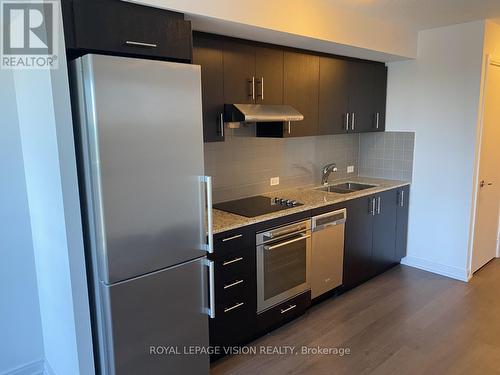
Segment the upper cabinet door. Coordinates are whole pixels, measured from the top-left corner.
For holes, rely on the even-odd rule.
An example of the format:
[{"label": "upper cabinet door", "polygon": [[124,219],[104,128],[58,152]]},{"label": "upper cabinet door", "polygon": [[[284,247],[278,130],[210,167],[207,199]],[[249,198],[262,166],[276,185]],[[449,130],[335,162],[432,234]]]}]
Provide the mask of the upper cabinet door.
[{"label": "upper cabinet door", "polygon": [[256,47],[255,51],[256,55],[256,104],[283,104],[283,75],[284,53],[282,50],[263,47]]},{"label": "upper cabinet door", "polygon": [[375,126],[375,116],[373,94],[374,81],[373,66],[371,63],[354,61],[350,62],[349,105],[350,118],[349,119],[349,132],[364,132],[373,131]]},{"label": "upper cabinet door", "polygon": [[224,107],[224,87],[223,64],[223,51],[221,42],[217,40],[196,36],[193,41],[194,45],[193,52],[193,63],[201,66],[202,92],[203,123],[204,137],[205,142],[224,141],[223,117]]},{"label": "upper cabinet door", "polygon": [[322,135],[329,134],[337,134],[347,132],[347,116],[349,100],[348,94],[349,90],[349,71],[350,62],[342,59],[327,57],[320,57],[320,64],[319,93],[319,125],[318,134]]},{"label": "upper cabinet door", "polygon": [[[145,6],[119,1],[85,0],[74,0],[73,5],[73,19],[65,19],[65,30],[71,29],[70,24],[74,25],[74,33],[70,33],[69,48],[79,50],[136,56],[153,57],[191,62],[192,46],[191,22],[185,20],[182,14]],[[71,11],[65,9],[65,16],[71,15]],[[66,7],[71,4],[65,1],[64,6]]]},{"label": "upper cabinet door", "polygon": [[224,101],[228,104],[250,104],[255,102],[257,91],[257,84],[255,74],[255,47],[245,44],[232,41],[224,41],[223,61],[224,77]]},{"label": "upper cabinet door", "polygon": [[317,135],[318,127],[318,106],[319,84],[319,56],[302,53],[285,51],[284,56],[284,103],[294,107],[304,115],[304,120],[292,123],[290,127],[285,126],[284,132],[284,136],[289,137]]},{"label": "upper cabinet door", "polygon": [[374,122],[374,131],[385,131],[386,106],[387,84],[387,67],[383,64],[378,64],[373,66],[374,76],[373,96],[375,117]]}]

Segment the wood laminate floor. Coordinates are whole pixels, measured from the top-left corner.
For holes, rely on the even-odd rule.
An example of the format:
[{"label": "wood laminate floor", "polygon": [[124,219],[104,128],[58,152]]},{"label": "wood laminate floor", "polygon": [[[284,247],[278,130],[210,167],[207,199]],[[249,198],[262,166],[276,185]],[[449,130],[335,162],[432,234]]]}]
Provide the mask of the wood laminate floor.
[{"label": "wood laminate floor", "polygon": [[[302,317],[251,343],[259,351],[262,346],[295,346],[299,354],[276,355],[237,355],[221,359],[212,365],[211,374],[336,374],[500,374],[500,260],[494,260],[480,270],[468,284],[409,267],[399,266],[343,295],[314,306]],[[342,347],[350,349],[351,355],[300,355],[301,346],[312,347]]]}]

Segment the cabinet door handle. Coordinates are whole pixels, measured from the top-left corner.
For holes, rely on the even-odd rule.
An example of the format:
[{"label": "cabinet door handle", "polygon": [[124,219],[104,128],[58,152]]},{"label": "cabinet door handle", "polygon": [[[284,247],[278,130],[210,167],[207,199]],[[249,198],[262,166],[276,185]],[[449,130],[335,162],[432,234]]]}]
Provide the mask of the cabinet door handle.
[{"label": "cabinet door handle", "polygon": [[376,120],[375,127],[377,129],[379,129],[379,122],[380,114],[378,113],[376,113],[375,120]]},{"label": "cabinet door handle", "polygon": [[261,77],[259,82],[260,82],[261,87],[260,94],[257,95],[261,98],[261,101],[265,100],[264,99],[264,77]]},{"label": "cabinet door handle", "polygon": [[296,305],[291,305],[287,308],[285,309],[281,309],[280,311],[282,315],[283,314],[287,312],[292,310],[298,306]]},{"label": "cabinet door handle", "polygon": [[237,238],[241,238],[243,236],[242,234],[238,234],[230,237],[227,237],[222,239],[222,242],[225,242],[237,239]]},{"label": "cabinet door handle", "polygon": [[232,283],[225,285],[224,284],[224,289],[228,289],[235,286],[240,284],[244,282],[245,281],[241,279],[239,280],[238,280]]},{"label": "cabinet door handle", "polygon": [[222,113],[220,113],[220,119],[219,117],[220,123],[220,131],[221,137],[224,137],[224,114]]},{"label": "cabinet door handle", "polygon": [[224,308],[224,313],[226,313],[230,311],[238,308],[244,305],[244,302],[239,302],[241,303],[236,303],[236,304],[230,307],[226,308]]},{"label": "cabinet door handle", "polygon": [[400,206],[403,207],[404,207],[404,192],[406,191],[402,190],[401,189],[400,200]]},{"label": "cabinet door handle", "polygon": [[288,134],[291,134],[291,121],[288,121]]},{"label": "cabinet door handle", "polygon": [[205,258],[204,263],[207,267],[208,265],[209,275],[209,306],[206,310],[207,316],[208,314],[211,319],[215,318],[215,271],[214,262],[206,259]]},{"label": "cabinet door handle", "polygon": [[381,197],[379,197],[381,196],[377,197],[377,214],[380,214],[381,210]]},{"label": "cabinet door handle", "polygon": [[245,258],[242,257],[238,257],[233,259],[232,260],[223,262],[222,265],[225,266],[241,261]]},{"label": "cabinet door handle", "polygon": [[355,129],[355,114],[353,111],[351,119],[351,130],[354,131]]},{"label": "cabinet door handle", "polygon": [[128,40],[124,42],[126,45],[139,47],[150,48],[156,48],[157,46],[157,44],[151,43],[140,42],[134,41],[128,41]]},{"label": "cabinet door handle", "polygon": [[207,215],[206,213],[207,221],[207,241],[205,245],[205,250],[210,253],[214,253],[213,238],[213,213],[212,209],[213,201],[212,195],[213,193],[212,176],[203,176],[202,179],[206,186],[206,209]]},{"label": "cabinet door handle", "polygon": [[251,94],[248,96],[252,98],[252,100],[255,100],[255,77],[253,77],[247,82],[251,83]]},{"label": "cabinet door handle", "polygon": [[370,212],[372,216],[376,216],[375,215],[376,208],[375,210],[376,201],[375,198],[372,198],[371,201],[371,212]]},{"label": "cabinet door handle", "polygon": [[347,133],[349,130],[349,122],[350,114],[348,113],[346,113],[346,122],[345,127]]}]

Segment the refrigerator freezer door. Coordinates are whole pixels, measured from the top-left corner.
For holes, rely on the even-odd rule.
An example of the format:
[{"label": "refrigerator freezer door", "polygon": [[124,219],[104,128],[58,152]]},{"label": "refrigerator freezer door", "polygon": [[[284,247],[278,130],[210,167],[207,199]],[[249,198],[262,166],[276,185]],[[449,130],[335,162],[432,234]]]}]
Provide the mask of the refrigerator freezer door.
[{"label": "refrigerator freezer door", "polygon": [[208,349],[208,318],[204,310],[207,299],[203,291],[207,289],[205,258],[201,258],[184,264],[109,286],[102,284],[102,293],[107,302],[104,306],[104,311],[108,352],[108,374],[123,375],[146,374],[150,375],[179,374],[209,374],[209,357],[205,354],[186,354],[187,351],[197,348]]},{"label": "refrigerator freezer door", "polygon": [[94,256],[98,262],[99,279],[105,283],[110,284],[187,261],[204,255],[205,229],[204,221],[205,213],[204,185],[200,177],[204,174],[201,98],[200,66],[102,55],[87,55],[77,60],[73,70],[77,74],[79,114],[79,134],[83,157],[87,206],[90,218],[90,235]]}]

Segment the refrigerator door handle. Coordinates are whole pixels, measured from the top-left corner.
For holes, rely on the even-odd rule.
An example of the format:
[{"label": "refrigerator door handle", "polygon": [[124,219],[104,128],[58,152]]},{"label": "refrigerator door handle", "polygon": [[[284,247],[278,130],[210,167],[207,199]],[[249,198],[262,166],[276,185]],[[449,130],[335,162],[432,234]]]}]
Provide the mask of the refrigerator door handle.
[{"label": "refrigerator door handle", "polygon": [[212,176],[203,176],[203,180],[206,185],[206,207],[207,229],[207,238],[205,246],[205,250],[210,253],[214,253],[213,240],[213,218],[212,207],[213,203],[212,194]]},{"label": "refrigerator door handle", "polygon": [[215,317],[215,262],[207,259],[205,259],[205,264],[208,268],[209,274],[209,306],[206,310],[207,315],[212,319],[216,318]]}]

